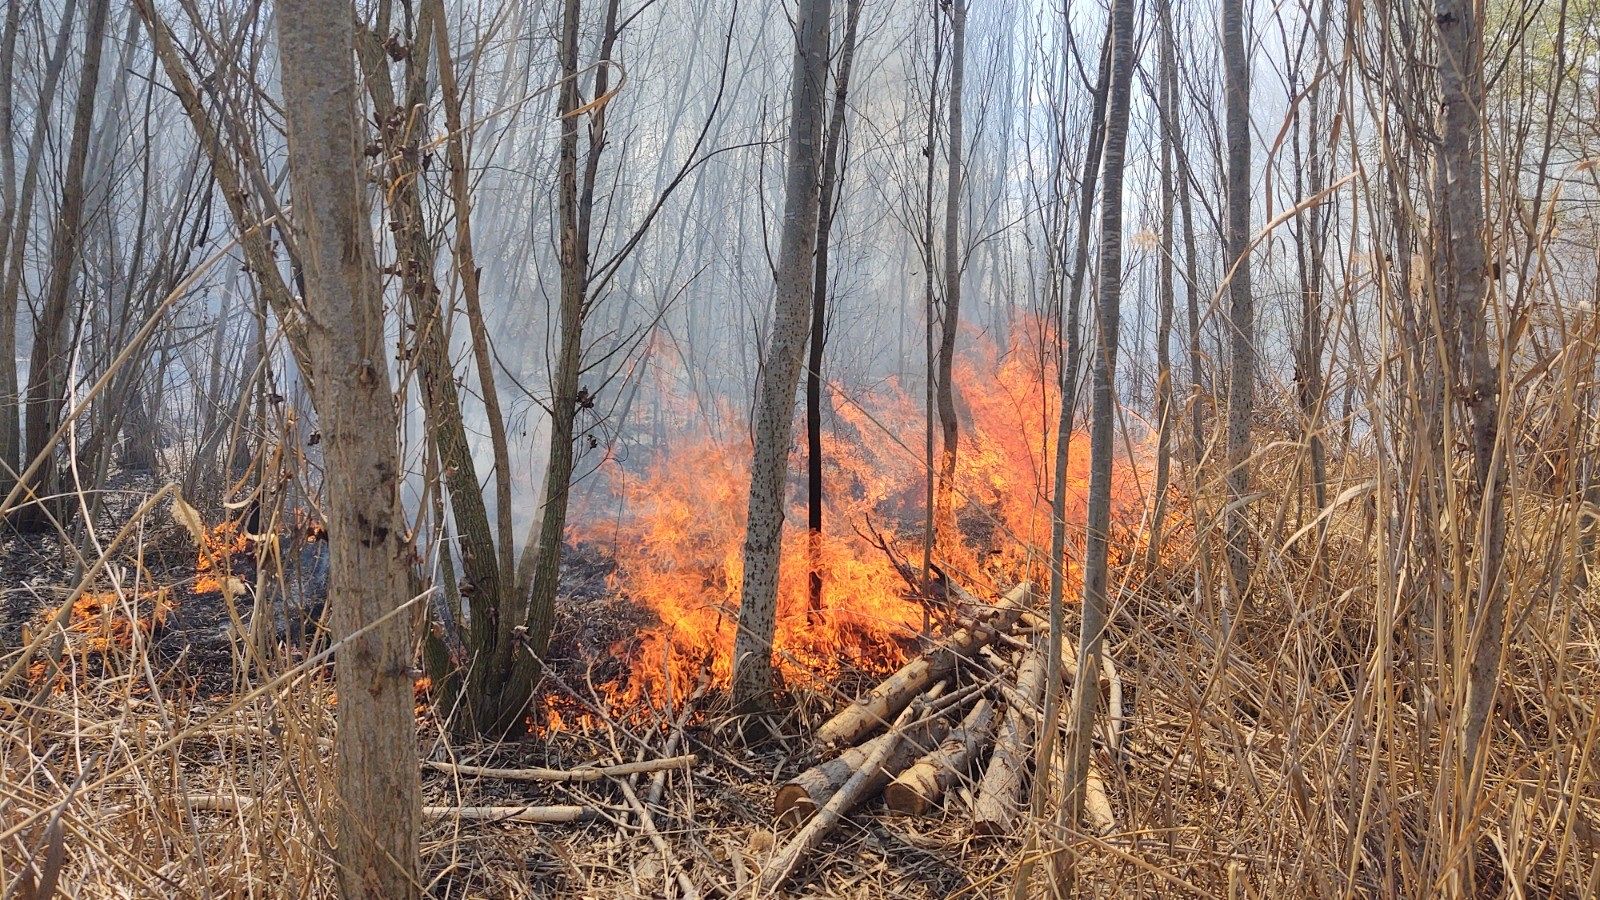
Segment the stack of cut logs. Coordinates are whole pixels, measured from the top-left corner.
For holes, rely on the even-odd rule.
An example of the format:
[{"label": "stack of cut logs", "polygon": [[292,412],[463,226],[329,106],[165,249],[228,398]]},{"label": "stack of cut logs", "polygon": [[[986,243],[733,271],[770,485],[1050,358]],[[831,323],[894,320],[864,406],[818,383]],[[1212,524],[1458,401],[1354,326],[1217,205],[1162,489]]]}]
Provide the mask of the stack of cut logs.
[{"label": "stack of cut logs", "polygon": [[[1024,582],[993,606],[967,618],[956,632],[898,670],[824,724],[815,735],[827,758],[779,787],[773,810],[779,825],[826,831],[852,810],[880,794],[891,812],[917,816],[940,813],[948,796],[960,793],[977,834],[1010,833],[1019,818],[1035,748],[1034,736],[1041,714],[1047,670],[1039,617],[1027,611],[1030,587]],[[1104,827],[1109,814],[1102,784],[1092,784],[1087,804],[1093,824]],[[1074,659],[1063,652],[1063,675],[1071,679]],[[1031,641],[1012,633],[1022,623],[1035,633]]]}]

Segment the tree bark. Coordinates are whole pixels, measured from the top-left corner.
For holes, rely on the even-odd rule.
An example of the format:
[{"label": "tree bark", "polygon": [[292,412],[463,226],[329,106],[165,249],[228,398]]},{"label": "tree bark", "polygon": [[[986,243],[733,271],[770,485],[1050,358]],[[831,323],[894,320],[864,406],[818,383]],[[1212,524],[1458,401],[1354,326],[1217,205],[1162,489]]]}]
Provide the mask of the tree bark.
[{"label": "tree bark", "polygon": [[[1160,138],[1159,167],[1160,199],[1157,281],[1158,320],[1156,340],[1157,368],[1156,402],[1158,427],[1152,513],[1145,559],[1146,571],[1153,572],[1159,559],[1162,531],[1167,508],[1167,493],[1171,470],[1172,393],[1170,343],[1175,301],[1173,256],[1174,204],[1173,146],[1170,133],[1163,128]],[[1157,100],[1163,117],[1170,116],[1174,93],[1164,76],[1158,81]],[[1171,62],[1167,57],[1175,51],[1169,42],[1163,41],[1160,46],[1162,74]],[[1170,0],[1159,0],[1163,6],[1162,15],[1167,17]]]},{"label": "tree bark", "polygon": [[[1123,187],[1134,54],[1135,0],[1116,0],[1111,13],[1112,74],[1108,99],[1099,244],[1097,339],[1093,378],[1093,401],[1082,608],[1076,670],[1084,675],[1074,681],[1067,747],[1067,801],[1061,808],[1062,824],[1074,828],[1082,815],[1088,786],[1093,723],[1099,694],[1100,655],[1108,610],[1108,557],[1115,428],[1115,386],[1122,287]],[[1062,872],[1060,864],[1071,865],[1069,855],[1056,856],[1058,881]]]},{"label": "tree bark", "polygon": [[936,498],[935,529],[944,528],[952,538],[955,534],[954,512],[956,503],[954,480],[958,450],[959,426],[954,394],[953,365],[960,320],[961,283],[963,268],[963,253],[959,243],[960,229],[963,153],[963,117],[962,96],[964,83],[966,0],[951,0],[949,6],[952,23],[952,48],[948,106],[948,167],[945,202],[944,261],[945,301],[943,305],[937,373],[937,403],[942,435],[938,494]]},{"label": "tree bark", "polygon": [[1440,100],[1438,131],[1441,141],[1434,173],[1432,261],[1439,308],[1454,320],[1444,331],[1449,375],[1469,421],[1477,511],[1476,559],[1479,566],[1476,607],[1469,620],[1467,653],[1469,660],[1464,707],[1456,716],[1462,730],[1454,816],[1456,868],[1450,874],[1457,895],[1470,895],[1479,821],[1478,799],[1486,773],[1505,637],[1508,603],[1502,573],[1505,538],[1504,491],[1495,476],[1499,461],[1499,363],[1491,348],[1487,311],[1486,253],[1484,240],[1483,159],[1482,135],[1485,93],[1482,60],[1483,27],[1474,5],[1460,0],[1434,0]]},{"label": "tree bark", "polygon": [[[1105,134],[1105,113],[1111,74],[1110,34],[1102,47],[1079,191],[1072,273],[1067,301],[1066,352],[1061,364],[1060,388],[1053,475],[1053,491],[1049,586],[1048,590],[1049,622],[1043,721],[1053,723],[1058,720],[1061,694],[1061,661],[1063,654],[1066,530],[1065,511],[1067,474],[1082,351],[1081,300],[1088,267],[1089,238],[1099,181]],[[1034,749],[1036,773],[1029,804],[1035,817],[1043,817],[1048,800],[1051,779],[1050,762],[1054,756],[1056,729],[1042,729]]]},{"label": "tree bark", "polygon": [[354,63],[354,21],[347,5],[306,0],[281,0],[277,13],[297,241],[304,255],[309,347],[318,375],[315,390],[326,461],[327,513],[331,551],[330,598],[338,658],[337,780],[341,797],[336,860],[345,897],[416,897],[420,808],[411,669],[411,616],[395,612],[408,595],[408,552],[399,512],[399,468],[396,449],[397,419],[390,389],[382,303],[359,156],[361,147]]},{"label": "tree bark", "polygon": [[1235,599],[1245,595],[1250,577],[1246,496],[1250,486],[1250,434],[1255,371],[1254,310],[1248,245],[1249,239],[1251,161],[1250,108],[1250,60],[1246,53],[1246,24],[1242,0],[1221,0],[1221,34],[1224,65],[1227,202],[1224,234],[1228,265],[1230,360],[1228,392],[1228,490],[1230,506],[1227,518],[1228,557]]},{"label": "tree bark", "polygon": [[830,234],[836,206],[835,195],[843,172],[842,142],[850,77],[854,58],[858,23],[864,0],[848,0],[844,38],[835,85],[824,153],[819,202],[819,218],[812,301],[811,325],[806,372],[806,411],[809,562],[809,605],[812,612],[821,611],[825,581],[821,570],[821,538],[823,526],[823,489],[821,425],[822,415],[822,369],[824,358],[829,267]]},{"label": "tree bark", "polygon": [[[67,353],[64,345],[72,288],[81,265],[85,169],[95,108],[109,0],[94,0],[88,8],[85,50],[65,172],[62,177],[62,200],[52,237],[50,275],[43,295],[42,310],[35,330],[30,358],[24,437],[25,457],[30,460],[49,452],[48,445],[58,425],[68,388]],[[24,532],[49,527],[51,496],[56,493],[58,473],[54,463],[46,463],[33,483],[24,486],[33,501],[20,509],[14,523]],[[66,506],[52,506],[65,514]]]},{"label": "tree bark", "polygon": [[749,710],[767,707],[773,689],[772,644],[776,628],[778,574],[785,502],[784,484],[791,439],[792,419],[812,291],[812,259],[819,215],[817,174],[831,0],[800,0],[793,77],[783,226],[776,277],[776,296],[773,323],[764,358],[756,407],[753,454],[739,617],[734,646],[733,702],[737,708]]}]

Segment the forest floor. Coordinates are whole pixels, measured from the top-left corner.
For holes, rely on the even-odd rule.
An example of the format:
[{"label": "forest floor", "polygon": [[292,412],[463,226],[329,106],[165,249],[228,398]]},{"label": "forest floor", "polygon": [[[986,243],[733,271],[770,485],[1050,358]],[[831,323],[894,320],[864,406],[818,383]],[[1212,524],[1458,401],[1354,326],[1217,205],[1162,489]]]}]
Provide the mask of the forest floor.
[{"label": "forest floor", "polygon": [[[1182,562],[1124,591],[1115,607],[1109,651],[1124,674],[1124,739],[1119,754],[1096,753],[1117,823],[1100,834],[1072,831],[1080,895],[1257,897],[1379,895],[1428,806],[1421,790],[1440,764],[1428,747],[1405,743],[1422,706],[1397,687],[1389,700],[1393,740],[1371,743],[1350,722],[1362,710],[1372,609],[1355,596],[1313,611],[1284,596],[1239,620],[1224,653],[1211,618],[1194,604]],[[106,653],[68,645],[60,671],[0,694],[0,894],[26,896],[47,880],[70,896],[329,896],[335,887],[326,823],[333,820],[331,740],[337,703],[326,662],[290,653],[254,676],[231,632],[226,602],[181,602],[168,622]],[[714,691],[692,707],[541,729],[532,738],[495,744],[462,743],[440,729],[419,689],[418,748],[423,761],[481,766],[570,768],[631,762],[679,753],[695,754],[694,765],[668,773],[656,792],[650,775],[561,784],[508,781],[424,768],[424,803],[444,810],[426,818],[422,845],[427,894],[442,897],[664,897],[753,895],[755,880],[793,833],[772,820],[775,787],[824,756],[809,737],[838,704],[876,681],[862,674],[833,683],[830,696],[799,692],[764,739],[750,743]],[[1600,666],[1570,666],[1560,692],[1551,692],[1536,660],[1514,666],[1508,680],[1507,719],[1487,800],[1499,825],[1485,840],[1480,885],[1495,895],[1581,896],[1561,875],[1571,858],[1600,859],[1594,796],[1564,794],[1554,761],[1517,756],[1517,746],[1592,745],[1553,709],[1567,696],[1600,693]],[[845,820],[788,882],[795,897],[928,898],[1004,896],[1031,846],[1060,848],[1051,822],[1029,822],[1005,837],[974,837],[964,790],[934,817],[890,815],[877,800]],[[617,648],[644,622],[637,608],[608,592],[604,553],[579,547],[566,568],[553,657],[577,661],[557,670],[575,710],[593,702],[592,686],[625,666]],[[54,542],[11,535],[0,544],[0,603],[6,647],[31,632],[76,583],[71,555]],[[141,541],[145,578],[174,586],[193,576],[193,548],[180,528],[161,526]],[[590,808],[588,820],[567,824],[477,821],[449,813],[466,807],[557,806]],[[1337,584],[1341,566],[1361,566],[1363,537],[1330,532],[1320,577]],[[1587,623],[1551,653],[1593,659],[1596,642]],[[1521,859],[1526,884],[1507,884],[1502,859]],[[108,527],[126,509],[102,514]]]}]

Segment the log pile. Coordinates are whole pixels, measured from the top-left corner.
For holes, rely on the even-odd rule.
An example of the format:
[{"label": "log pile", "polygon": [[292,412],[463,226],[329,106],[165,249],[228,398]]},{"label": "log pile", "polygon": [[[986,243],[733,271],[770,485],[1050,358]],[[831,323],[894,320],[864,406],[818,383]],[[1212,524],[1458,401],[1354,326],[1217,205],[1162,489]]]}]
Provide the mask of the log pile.
[{"label": "log pile", "polygon": [[[979,836],[1014,833],[1021,821],[1036,750],[1048,669],[1038,617],[1028,611],[1031,589],[1025,582],[962,624],[955,631],[839,711],[815,732],[819,761],[778,787],[773,815],[780,828],[799,829],[779,858],[789,865],[776,866],[768,874],[781,879],[793,867],[794,856],[815,845],[842,818],[880,795],[891,814],[932,817],[961,811]],[[1113,829],[1108,805],[1092,804],[1091,826],[1103,832]],[[1075,661],[1064,647],[1063,679],[1075,677]]]}]

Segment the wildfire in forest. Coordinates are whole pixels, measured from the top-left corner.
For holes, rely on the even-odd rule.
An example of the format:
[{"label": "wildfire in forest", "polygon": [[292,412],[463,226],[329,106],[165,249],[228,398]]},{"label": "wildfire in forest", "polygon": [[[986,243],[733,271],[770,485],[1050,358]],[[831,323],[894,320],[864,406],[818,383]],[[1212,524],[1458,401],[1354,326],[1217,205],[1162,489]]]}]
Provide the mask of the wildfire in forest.
[{"label": "wildfire in forest", "polygon": [[[825,683],[845,671],[884,672],[905,661],[907,648],[926,623],[924,606],[886,553],[861,535],[871,525],[898,556],[920,570],[927,470],[921,450],[925,425],[921,398],[894,381],[858,396],[834,395],[824,417],[824,531],[814,550],[806,532],[803,436],[791,469],[789,513],[781,559],[775,662],[790,688]],[[750,445],[738,428],[723,429],[736,437],[713,439],[686,414],[682,429],[668,430],[644,466],[609,466],[607,511],[591,510],[571,536],[606,549],[617,562],[612,588],[653,612],[660,622],[620,649],[632,662],[626,681],[610,686],[610,700],[621,707],[685,698],[707,671],[714,686],[728,685],[741,578]],[[933,562],[968,590],[993,596],[1023,577],[1040,577],[1048,554],[1055,425],[1059,392],[1051,342],[1035,327],[1017,329],[1018,342],[1004,351],[977,337],[955,373],[962,418],[955,486],[955,522],[939,528]],[[1122,459],[1114,475],[1114,516],[1132,540],[1144,508],[1143,461]],[[1070,443],[1066,512],[1070,535],[1080,543],[1088,483],[1088,439],[1080,434]],[[808,585],[813,558],[825,586],[821,606],[812,610]],[[679,397],[673,408],[693,410],[693,400]]]}]

